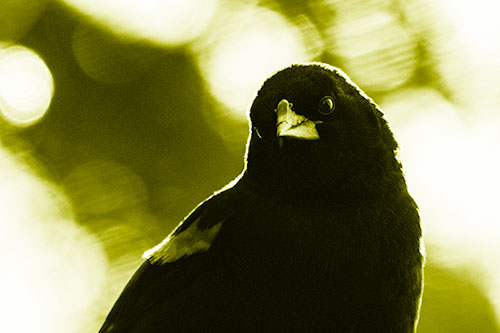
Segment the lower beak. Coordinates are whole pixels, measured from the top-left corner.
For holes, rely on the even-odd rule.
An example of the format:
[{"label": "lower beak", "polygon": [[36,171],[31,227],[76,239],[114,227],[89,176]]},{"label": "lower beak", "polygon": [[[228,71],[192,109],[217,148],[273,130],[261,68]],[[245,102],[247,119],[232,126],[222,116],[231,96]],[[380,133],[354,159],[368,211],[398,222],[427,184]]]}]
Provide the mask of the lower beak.
[{"label": "lower beak", "polygon": [[282,99],[279,103],[275,111],[277,112],[277,128],[276,135],[279,137],[293,137],[308,140],[319,140],[319,135],[316,128],[316,122],[310,120],[304,116],[296,114],[291,108],[291,104],[286,99]]}]

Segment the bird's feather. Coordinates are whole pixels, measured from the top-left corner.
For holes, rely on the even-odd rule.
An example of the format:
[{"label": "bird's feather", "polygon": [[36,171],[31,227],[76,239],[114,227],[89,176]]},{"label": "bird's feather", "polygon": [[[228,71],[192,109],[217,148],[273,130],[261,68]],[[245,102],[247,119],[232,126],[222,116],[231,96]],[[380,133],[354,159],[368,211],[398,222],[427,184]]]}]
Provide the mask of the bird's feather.
[{"label": "bird's feather", "polygon": [[[101,332],[187,332],[206,331],[229,332],[278,332],[413,332],[416,326],[422,290],[423,259],[420,249],[421,232],[417,207],[407,190],[400,163],[395,156],[397,144],[378,106],[337,69],[322,64],[292,66],[277,73],[264,83],[250,109],[251,131],[244,172],[233,183],[201,204],[160,244],[147,254],[147,259],[128,283],[106,320]],[[294,119],[309,119],[316,127],[319,139],[305,140],[288,131],[285,137],[277,129],[276,106],[283,100],[282,105],[288,105],[287,114]],[[327,95],[334,112],[317,112],[318,104]]]}]

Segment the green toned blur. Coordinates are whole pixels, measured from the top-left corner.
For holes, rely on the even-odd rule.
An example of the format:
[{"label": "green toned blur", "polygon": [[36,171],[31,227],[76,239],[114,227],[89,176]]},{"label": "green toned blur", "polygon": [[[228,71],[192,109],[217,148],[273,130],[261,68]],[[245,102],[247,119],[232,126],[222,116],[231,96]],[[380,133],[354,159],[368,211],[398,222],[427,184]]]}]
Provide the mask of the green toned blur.
[{"label": "green toned blur", "polygon": [[363,0],[353,1],[327,0],[294,1],[278,0],[172,0],[166,1],[0,0],[0,251],[2,258],[0,293],[1,332],[96,332],[119,293],[142,260],[142,253],[160,242],[198,203],[233,179],[242,169],[248,130],[247,110],[257,89],[269,74],[294,62],[322,61],[341,68],[384,109],[400,144],[400,155],[410,190],[419,205],[427,250],[424,296],[418,332],[500,332],[500,214],[497,208],[500,183],[500,97],[497,80],[500,76],[499,3],[486,0],[455,2],[448,0]]}]

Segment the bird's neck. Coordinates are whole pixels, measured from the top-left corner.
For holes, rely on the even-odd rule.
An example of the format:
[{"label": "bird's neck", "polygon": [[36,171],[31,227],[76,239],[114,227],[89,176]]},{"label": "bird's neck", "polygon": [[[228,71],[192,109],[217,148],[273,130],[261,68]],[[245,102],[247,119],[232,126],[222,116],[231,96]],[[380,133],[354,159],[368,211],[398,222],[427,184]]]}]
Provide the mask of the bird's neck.
[{"label": "bird's neck", "polygon": [[[357,201],[361,202],[378,198],[398,196],[407,192],[406,184],[399,164],[392,156],[377,154],[367,157],[369,161],[356,161],[356,163],[339,164],[336,160],[329,161],[321,151],[305,151],[296,155],[284,154],[271,145],[260,147],[256,145],[254,147],[250,146],[247,156],[247,163],[244,178],[257,189],[261,189],[263,193],[273,193],[289,200],[332,202],[336,203]],[[298,147],[293,147],[295,152]]]}]

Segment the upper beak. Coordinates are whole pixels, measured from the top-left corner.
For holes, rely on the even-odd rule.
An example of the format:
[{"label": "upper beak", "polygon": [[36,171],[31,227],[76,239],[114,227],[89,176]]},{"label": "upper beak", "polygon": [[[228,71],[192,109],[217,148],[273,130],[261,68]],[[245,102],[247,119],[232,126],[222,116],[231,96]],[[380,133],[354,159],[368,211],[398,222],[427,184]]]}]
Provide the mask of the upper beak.
[{"label": "upper beak", "polygon": [[279,102],[275,111],[277,112],[277,129],[276,136],[281,137],[286,136],[299,138],[309,140],[317,140],[320,138],[316,128],[316,122],[310,120],[304,116],[296,114],[292,109],[292,104],[285,99],[283,99]]}]

